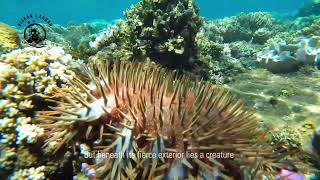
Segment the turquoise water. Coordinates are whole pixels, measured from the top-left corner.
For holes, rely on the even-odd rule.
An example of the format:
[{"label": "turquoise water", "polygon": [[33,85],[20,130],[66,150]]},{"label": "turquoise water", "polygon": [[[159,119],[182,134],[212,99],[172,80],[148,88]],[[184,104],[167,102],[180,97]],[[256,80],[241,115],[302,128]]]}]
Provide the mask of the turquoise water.
[{"label": "turquoise water", "polygon": [[[27,14],[34,13],[40,13],[45,15],[56,23],[64,25],[71,21],[78,23],[89,22],[98,19],[102,19],[110,21],[123,17],[123,11],[131,5],[139,1],[137,0],[118,0],[114,1],[110,0],[56,0],[52,1],[46,0],[11,0],[13,1],[6,0],[2,0],[0,8],[0,20],[11,25],[16,25],[20,18],[21,18]],[[269,11],[288,14],[290,15],[294,14],[300,6],[309,0],[225,0],[221,1],[217,0],[196,0],[197,3],[200,9],[200,14],[205,17],[210,18],[218,18],[235,15],[241,12],[264,11]]]}]

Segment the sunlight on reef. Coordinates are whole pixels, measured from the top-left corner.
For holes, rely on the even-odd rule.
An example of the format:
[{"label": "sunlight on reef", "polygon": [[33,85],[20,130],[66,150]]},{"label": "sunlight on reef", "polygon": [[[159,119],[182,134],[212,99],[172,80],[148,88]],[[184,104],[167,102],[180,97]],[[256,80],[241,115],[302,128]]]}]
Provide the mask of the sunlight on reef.
[{"label": "sunlight on reef", "polygon": [[238,75],[235,81],[228,84],[225,86],[242,98],[248,107],[253,107],[257,115],[262,122],[262,125],[272,129],[277,128],[289,128],[296,129],[302,134],[303,144],[305,149],[310,149],[309,144],[311,139],[311,135],[315,128],[320,125],[320,85],[319,79],[320,75],[319,71],[310,72],[311,74],[307,75],[300,71],[292,74],[272,74],[272,73],[262,69],[256,69],[243,74]]}]

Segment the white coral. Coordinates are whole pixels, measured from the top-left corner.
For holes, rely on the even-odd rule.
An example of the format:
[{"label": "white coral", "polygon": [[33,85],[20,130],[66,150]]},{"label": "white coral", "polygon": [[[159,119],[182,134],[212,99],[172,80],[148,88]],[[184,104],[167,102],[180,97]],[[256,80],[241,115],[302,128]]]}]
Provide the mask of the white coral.
[{"label": "white coral", "polygon": [[38,140],[37,139],[38,136],[43,134],[44,133],[44,129],[41,128],[36,126],[37,125],[29,124],[23,124],[25,125],[18,126],[16,129],[16,130],[18,133],[17,144],[19,144],[24,140],[26,139],[28,143],[34,143]]},{"label": "white coral", "polygon": [[5,117],[5,118],[0,119],[0,130],[4,128],[11,127],[13,127],[15,122],[14,123],[14,119],[12,118]]},{"label": "white coral", "polygon": [[4,81],[11,77],[14,77],[16,72],[17,72],[17,69],[8,64],[0,62],[0,81]]},{"label": "white coral", "polygon": [[47,178],[45,176],[46,168],[45,166],[41,166],[36,168],[34,167],[29,168],[31,169],[22,169],[14,173],[14,175],[10,178],[13,180],[43,180]]},{"label": "white coral", "polygon": [[59,62],[53,62],[55,63],[50,63],[49,68],[49,69],[51,76],[59,76],[63,75],[67,68]]}]

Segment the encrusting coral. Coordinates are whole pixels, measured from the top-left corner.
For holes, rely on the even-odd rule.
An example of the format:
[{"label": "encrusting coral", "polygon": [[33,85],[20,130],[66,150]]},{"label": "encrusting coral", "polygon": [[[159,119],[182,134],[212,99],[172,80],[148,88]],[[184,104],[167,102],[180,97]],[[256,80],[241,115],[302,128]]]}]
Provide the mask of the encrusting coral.
[{"label": "encrusting coral", "polygon": [[[47,108],[48,103],[44,101],[45,97],[53,97],[54,88],[61,87],[66,80],[64,77],[74,74],[67,67],[71,60],[71,56],[64,53],[62,49],[57,47],[37,48],[32,48],[27,48],[14,50],[7,54],[3,54],[0,58],[0,87],[2,90],[0,94],[0,129],[1,141],[0,172],[11,173],[20,169],[33,167],[37,167],[38,160],[39,156],[33,156],[27,148],[21,148],[33,144],[38,141],[37,137],[44,133],[44,129],[32,124],[34,113],[37,110]],[[31,161],[24,158],[20,155],[28,153],[28,158],[35,158]]]},{"label": "encrusting coral", "polygon": [[202,21],[198,14],[198,10],[193,0],[174,0],[170,1],[166,0],[143,0],[125,12],[126,21],[120,21],[95,41],[91,43],[92,46],[96,46],[100,49],[106,47],[111,55],[111,59],[131,60],[134,59],[144,59],[148,57],[152,60],[160,63],[169,67],[187,67],[191,65],[190,59],[194,58],[196,54],[195,39],[197,33],[202,23]]},{"label": "encrusting coral", "polygon": [[20,47],[20,44],[18,34],[16,30],[8,25],[5,24],[0,22],[0,55],[10,51],[14,49],[16,49]]},{"label": "encrusting coral", "polygon": [[[57,95],[63,99],[56,107],[52,107],[52,111],[40,111],[37,117],[38,127],[46,130],[38,138],[42,139],[44,152],[61,157],[68,150],[76,151],[80,149],[80,154],[105,153],[115,153],[117,157],[91,157],[94,159],[86,159],[83,170],[86,174],[94,177],[110,179],[119,178],[139,179],[168,178],[214,178],[214,176],[227,177],[240,177],[241,169],[245,169],[244,175],[268,175],[267,171],[271,171],[272,157],[271,150],[259,129],[253,113],[245,109],[241,101],[237,101],[225,90],[205,82],[191,82],[187,76],[179,77],[175,74],[150,63],[133,63],[117,62],[111,66],[108,62],[99,61],[83,68],[93,83],[88,85],[76,77],[70,78],[69,83],[73,90],[56,89]],[[209,156],[223,151],[228,157],[220,159],[213,156]],[[162,153],[172,156],[158,156]],[[257,168],[257,161],[261,163]],[[150,157],[150,153],[156,157]],[[268,164],[264,159],[268,159]]]}]

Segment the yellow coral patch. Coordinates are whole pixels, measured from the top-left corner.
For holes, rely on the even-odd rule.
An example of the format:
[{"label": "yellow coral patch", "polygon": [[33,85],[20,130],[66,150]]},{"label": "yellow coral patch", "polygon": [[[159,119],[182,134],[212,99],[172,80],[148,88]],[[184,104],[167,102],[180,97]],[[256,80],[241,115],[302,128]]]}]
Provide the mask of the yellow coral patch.
[{"label": "yellow coral patch", "polygon": [[0,54],[5,53],[11,50],[19,48],[19,40],[18,35],[15,29],[3,23],[0,23]]}]

